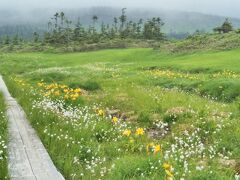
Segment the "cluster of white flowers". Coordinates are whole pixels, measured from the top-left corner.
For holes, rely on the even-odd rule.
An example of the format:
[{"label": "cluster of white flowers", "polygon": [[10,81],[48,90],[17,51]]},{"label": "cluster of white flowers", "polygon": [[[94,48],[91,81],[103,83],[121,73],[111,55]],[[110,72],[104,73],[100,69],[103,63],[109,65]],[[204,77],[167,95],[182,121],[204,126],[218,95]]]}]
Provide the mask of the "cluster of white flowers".
[{"label": "cluster of white flowers", "polygon": [[[2,135],[1,137],[1,131],[0,133],[0,161],[7,158],[6,156],[6,152],[5,154],[7,148],[7,144],[6,141]],[[5,117],[4,112],[0,111],[0,119],[1,121],[5,121]]]},{"label": "cluster of white flowers", "polygon": [[[66,146],[69,147],[76,144],[79,154],[73,157],[72,161],[74,165],[84,167],[84,171],[88,171],[94,177],[98,172],[102,176],[104,176],[113,169],[113,166],[109,168],[103,165],[106,164],[106,157],[100,156],[99,153],[102,146],[95,147],[94,150],[87,146],[86,142],[90,143],[94,141],[94,138],[101,142],[116,142],[122,139],[122,132],[129,127],[129,122],[124,121],[119,118],[119,121],[106,128],[99,126],[102,122],[107,122],[112,123],[112,116],[106,114],[103,116],[98,115],[97,110],[101,109],[101,105],[95,104],[91,106],[76,106],[66,105],[63,100],[51,100],[50,98],[44,97],[46,98],[35,100],[32,105],[33,110],[36,109],[43,114],[47,114],[49,112],[53,113],[61,118],[61,122],[49,122],[47,126],[44,128],[43,132],[49,137],[59,141],[63,141]],[[57,127],[63,127],[64,123],[71,131],[80,132],[86,131],[84,132],[91,134],[92,138],[83,137],[79,138],[72,137],[69,132],[60,128],[53,133],[51,128],[52,126]],[[70,175],[74,178],[75,177],[79,177],[79,174],[73,173]],[[79,159],[83,153],[87,158]],[[121,147],[115,150],[121,153]]]},{"label": "cluster of white flowers", "polygon": [[[183,171],[182,172],[178,171],[175,172],[176,175],[182,175],[180,176],[185,177],[192,172],[189,168],[191,164],[191,166],[193,166],[192,162],[190,161],[194,158],[199,159],[212,159],[216,157],[222,158],[225,159],[229,159],[228,155],[231,155],[231,153],[227,152],[223,154],[217,151],[217,149],[218,143],[222,140],[220,139],[217,141],[215,140],[214,144],[210,144],[204,143],[207,139],[209,135],[209,131],[202,127],[200,128],[195,125],[191,125],[191,128],[195,130],[190,132],[186,129],[183,134],[179,136],[172,134],[173,139],[174,143],[171,142],[170,147],[169,149],[165,151],[165,153],[164,158],[167,160],[171,159],[176,162],[183,167]],[[212,132],[211,133],[215,134],[221,132],[222,128],[225,127],[223,118],[222,120],[217,121],[216,129]],[[206,167],[202,164],[197,164],[196,166],[196,170],[201,171],[205,169]],[[199,122],[201,125],[205,125],[207,122],[202,119],[201,118]],[[209,165],[208,168],[210,168]]]},{"label": "cluster of white flowers", "polygon": [[163,137],[167,135],[169,131],[169,124],[165,122],[159,121],[154,121],[153,123],[153,127],[156,128],[157,134],[155,134],[159,137]]}]

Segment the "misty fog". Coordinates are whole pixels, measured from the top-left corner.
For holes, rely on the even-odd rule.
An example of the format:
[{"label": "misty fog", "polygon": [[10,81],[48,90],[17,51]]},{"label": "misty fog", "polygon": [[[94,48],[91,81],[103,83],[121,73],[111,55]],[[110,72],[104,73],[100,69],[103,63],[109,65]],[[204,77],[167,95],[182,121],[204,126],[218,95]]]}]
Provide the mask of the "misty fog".
[{"label": "misty fog", "polygon": [[61,9],[72,8],[83,8],[95,6],[102,6],[100,7],[107,6],[118,7],[139,8],[147,8],[164,9],[184,11],[199,12],[209,14],[214,14],[223,16],[234,17],[240,17],[239,9],[240,5],[240,0],[122,0],[118,1],[114,0],[50,0],[52,1],[46,0],[0,0],[0,9],[5,10],[10,10],[12,9],[22,11],[30,11],[34,9],[39,9],[45,8],[55,10]]}]

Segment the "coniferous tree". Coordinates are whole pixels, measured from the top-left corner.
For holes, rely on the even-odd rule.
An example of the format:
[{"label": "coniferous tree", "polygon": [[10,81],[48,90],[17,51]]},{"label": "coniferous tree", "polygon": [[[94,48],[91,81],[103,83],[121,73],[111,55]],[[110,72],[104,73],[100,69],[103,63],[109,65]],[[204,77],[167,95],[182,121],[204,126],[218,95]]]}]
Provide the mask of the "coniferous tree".
[{"label": "coniferous tree", "polygon": [[80,18],[78,18],[77,25],[76,23],[75,28],[73,32],[74,32],[74,39],[78,41],[82,40],[81,39],[81,27]]},{"label": "coniferous tree", "polygon": [[230,22],[228,18],[226,18],[223,24],[222,25],[222,26],[214,28],[213,31],[219,33],[228,33],[232,31],[233,31],[233,27],[231,22]]},{"label": "coniferous tree", "polygon": [[160,18],[152,18],[152,19],[147,21],[144,25],[143,35],[145,39],[151,39],[162,40],[163,38],[163,33],[161,32],[161,28],[164,24],[161,20]]},{"label": "coniferous tree", "polygon": [[141,38],[141,34],[143,21],[144,20],[140,19],[137,24],[136,32],[137,34],[137,38]]},{"label": "coniferous tree", "polygon": [[6,36],[5,36],[4,40],[4,44],[7,45],[11,44],[10,43],[10,39],[8,35]]},{"label": "coniferous tree", "polygon": [[34,32],[33,35],[33,39],[34,43],[38,43],[39,41],[39,37],[40,37],[38,33],[36,32]]},{"label": "coniferous tree", "polygon": [[231,31],[233,31],[233,27],[231,23],[228,18],[227,18],[224,23],[223,22],[222,29],[223,33],[227,33]]},{"label": "coniferous tree", "polygon": [[124,27],[125,29],[125,24],[127,20],[126,12],[126,8],[123,8],[122,11],[122,13],[120,17],[119,16],[120,24],[120,31],[119,29],[121,37],[124,38],[126,34],[125,34],[124,30],[125,31]]},{"label": "coniferous tree", "polygon": [[18,35],[15,35],[12,40],[13,45],[18,45],[19,43],[19,39]]},{"label": "coniferous tree", "polygon": [[115,16],[114,19],[114,29],[116,35],[118,32],[118,20]]},{"label": "coniferous tree", "polygon": [[65,16],[64,12],[62,12],[60,13],[61,27],[63,28],[65,17]]},{"label": "coniferous tree", "polygon": [[98,16],[94,15],[92,18],[93,22],[92,33],[94,37],[96,34],[96,24],[98,20]]},{"label": "coniferous tree", "polygon": [[55,29],[59,28],[58,27],[58,23],[59,13],[57,13],[54,15],[55,23]]}]

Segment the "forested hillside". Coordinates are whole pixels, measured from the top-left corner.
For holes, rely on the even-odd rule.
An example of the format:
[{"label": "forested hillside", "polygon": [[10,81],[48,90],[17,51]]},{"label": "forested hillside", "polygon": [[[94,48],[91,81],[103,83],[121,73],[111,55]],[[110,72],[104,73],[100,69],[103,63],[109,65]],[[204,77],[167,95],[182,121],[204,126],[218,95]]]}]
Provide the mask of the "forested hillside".
[{"label": "forested hillside", "polygon": [[[144,17],[144,21],[152,17],[160,17],[165,23],[163,30],[168,36],[178,38],[182,38],[187,36],[197,30],[204,32],[208,32],[210,31],[219,24],[223,22],[226,17],[207,15],[199,13],[187,12],[174,11],[162,10],[155,10],[143,9],[139,10],[133,9],[127,9],[127,13],[129,20],[135,21],[139,19]],[[33,33],[35,31],[41,34],[47,29],[47,24],[49,19],[55,12],[60,10],[47,9],[49,10],[44,9],[44,10],[38,9],[40,10],[32,10],[31,12],[11,11],[0,11],[0,36],[8,35],[13,36],[17,34],[25,38],[31,38]],[[98,18],[99,29],[102,22],[108,24],[113,22],[113,17],[119,17],[121,13],[121,8],[96,7],[98,8],[72,9],[61,9],[61,11],[64,11],[66,15],[69,19],[73,20],[73,24],[77,22],[78,18],[80,18],[80,23],[87,27],[92,24],[92,18],[95,14]],[[233,23],[234,27],[240,27],[240,20],[236,18],[230,18],[231,22]]]}]

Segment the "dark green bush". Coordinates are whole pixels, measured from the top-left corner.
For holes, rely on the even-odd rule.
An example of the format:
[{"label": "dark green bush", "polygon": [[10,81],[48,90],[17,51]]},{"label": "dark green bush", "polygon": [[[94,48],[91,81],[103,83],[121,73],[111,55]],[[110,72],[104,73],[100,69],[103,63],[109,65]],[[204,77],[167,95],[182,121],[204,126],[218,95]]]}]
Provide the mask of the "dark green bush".
[{"label": "dark green bush", "polygon": [[145,112],[141,112],[137,120],[139,123],[147,124],[150,123],[150,119],[149,114]]},{"label": "dark green bush", "polygon": [[205,83],[200,89],[200,93],[203,95],[208,95],[214,98],[216,98],[216,100],[218,100],[226,102],[231,102],[235,100],[236,100],[236,98],[240,96],[240,82],[236,80],[229,80],[221,79],[223,80],[213,81],[214,80]]},{"label": "dark green bush", "polygon": [[83,82],[82,88],[89,91],[93,91],[96,90],[101,89],[100,85],[96,82],[94,81],[88,81],[84,83]]},{"label": "dark green bush", "polygon": [[164,114],[163,120],[164,122],[171,123],[177,121],[179,117],[171,114],[166,114],[165,116]]},{"label": "dark green bush", "polygon": [[70,88],[81,88],[88,91],[93,91],[101,89],[101,87],[97,82],[93,81],[88,81],[81,83],[77,82],[71,83],[69,85]]}]

